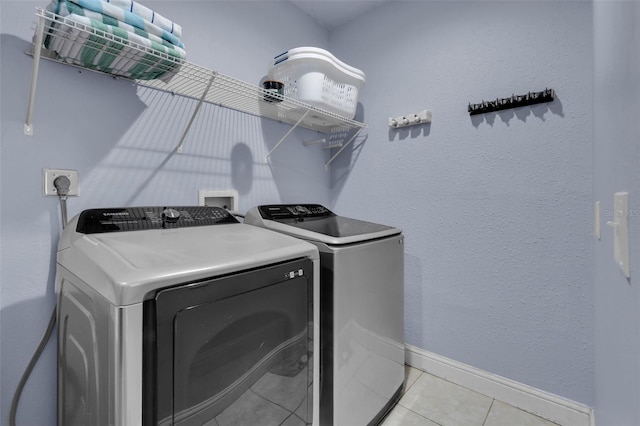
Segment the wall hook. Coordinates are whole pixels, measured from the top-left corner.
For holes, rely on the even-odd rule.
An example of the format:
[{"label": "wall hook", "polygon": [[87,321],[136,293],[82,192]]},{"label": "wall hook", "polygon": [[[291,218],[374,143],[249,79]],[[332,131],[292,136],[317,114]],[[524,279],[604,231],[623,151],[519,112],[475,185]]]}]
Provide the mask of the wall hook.
[{"label": "wall hook", "polygon": [[423,110],[422,112],[406,115],[407,116],[389,117],[388,120],[388,126],[391,128],[397,128],[410,126],[415,125],[430,123],[432,118],[432,114],[431,111]]},{"label": "wall hook", "polygon": [[492,112],[510,108],[514,108],[524,106],[553,101],[555,97],[555,90],[547,88],[543,91],[537,92],[529,92],[523,95],[518,95],[512,94],[511,98],[498,98],[494,101],[482,101],[476,104],[468,103],[468,111],[470,115]]}]

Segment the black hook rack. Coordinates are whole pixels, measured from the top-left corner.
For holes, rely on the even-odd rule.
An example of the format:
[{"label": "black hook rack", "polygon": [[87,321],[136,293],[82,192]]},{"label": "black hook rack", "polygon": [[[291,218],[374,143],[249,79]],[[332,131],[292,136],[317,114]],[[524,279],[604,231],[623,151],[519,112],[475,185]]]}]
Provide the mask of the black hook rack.
[{"label": "black hook rack", "polygon": [[497,98],[493,101],[483,101],[477,104],[473,104],[469,103],[468,108],[469,115],[474,115],[502,110],[536,104],[540,103],[553,101],[555,97],[555,93],[553,89],[548,89],[538,92],[529,92],[523,95],[513,95],[509,98]]}]

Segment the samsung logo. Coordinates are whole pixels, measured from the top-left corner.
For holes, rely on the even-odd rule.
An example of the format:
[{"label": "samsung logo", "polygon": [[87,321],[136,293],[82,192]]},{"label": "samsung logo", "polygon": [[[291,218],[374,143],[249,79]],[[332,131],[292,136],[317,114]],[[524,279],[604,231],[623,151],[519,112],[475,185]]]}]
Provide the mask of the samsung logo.
[{"label": "samsung logo", "polygon": [[125,211],[126,212],[102,212],[103,216],[129,216],[129,213]]}]

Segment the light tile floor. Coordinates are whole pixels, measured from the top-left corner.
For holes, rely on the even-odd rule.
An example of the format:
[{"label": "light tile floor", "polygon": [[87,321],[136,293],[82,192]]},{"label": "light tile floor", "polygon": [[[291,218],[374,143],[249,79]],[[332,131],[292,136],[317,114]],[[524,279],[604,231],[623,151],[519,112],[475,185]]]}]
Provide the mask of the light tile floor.
[{"label": "light tile floor", "polygon": [[398,404],[381,424],[381,426],[562,426],[518,409],[502,402],[408,366],[407,365],[405,392]]}]

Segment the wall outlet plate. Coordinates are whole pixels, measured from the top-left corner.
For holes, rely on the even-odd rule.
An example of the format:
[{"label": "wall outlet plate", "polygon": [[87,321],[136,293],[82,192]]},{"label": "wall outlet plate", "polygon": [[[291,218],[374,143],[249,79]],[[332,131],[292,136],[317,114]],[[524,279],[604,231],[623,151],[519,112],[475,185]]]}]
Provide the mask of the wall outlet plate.
[{"label": "wall outlet plate", "polygon": [[78,196],[78,190],[79,184],[78,171],[74,170],[54,169],[43,169],[43,194],[46,196],[58,196],[58,192],[54,184],[55,179],[60,176],[65,176],[69,178],[70,182],[69,192],[66,196]]}]

